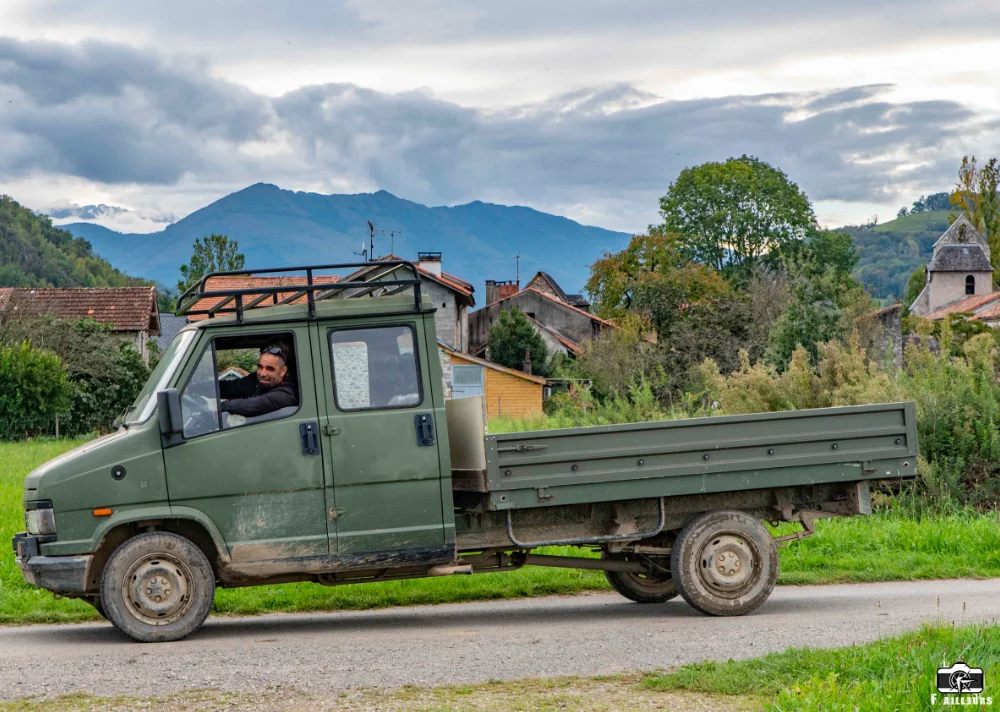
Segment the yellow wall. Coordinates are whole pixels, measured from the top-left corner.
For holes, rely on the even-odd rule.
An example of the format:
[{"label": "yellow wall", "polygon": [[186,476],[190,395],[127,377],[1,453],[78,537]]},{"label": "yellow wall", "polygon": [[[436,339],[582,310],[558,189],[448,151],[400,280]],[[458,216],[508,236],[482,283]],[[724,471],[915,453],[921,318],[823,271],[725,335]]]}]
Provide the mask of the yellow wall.
[{"label": "yellow wall", "polygon": [[[494,418],[499,416],[520,417],[536,413],[542,413],[543,388],[542,384],[530,381],[487,367],[483,367],[485,378],[485,398],[488,418]],[[481,365],[452,354],[450,363],[462,365]]]}]

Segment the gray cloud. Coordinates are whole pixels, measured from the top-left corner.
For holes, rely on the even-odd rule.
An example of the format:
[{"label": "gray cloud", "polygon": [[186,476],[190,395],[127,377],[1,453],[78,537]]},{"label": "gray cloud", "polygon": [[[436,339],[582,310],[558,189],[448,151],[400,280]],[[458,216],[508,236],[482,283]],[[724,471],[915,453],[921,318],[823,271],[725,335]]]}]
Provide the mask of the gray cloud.
[{"label": "gray cloud", "polygon": [[156,54],[102,42],[87,42],[74,46],[43,42],[23,42],[0,37],[0,129],[11,149],[0,154],[0,169],[9,176],[35,172],[50,172],[81,176],[101,182],[173,182],[186,172],[204,169],[213,159],[222,160],[219,149],[257,139],[271,120],[268,101],[240,87],[211,78],[203,68],[180,60],[169,61]]},{"label": "gray cloud", "polygon": [[890,103],[882,99],[885,86],[850,87],[835,91],[666,101],[626,84],[574,91],[539,102],[497,111],[463,107],[422,92],[387,94],[344,83],[305,87],[271,99],[214,78],[200,65],[118,45],[90,42],[73,46],[0,40],[0,132],[5,137],[0,159],[0,180],[40,173],[69,175],[107,184],[137,183],[160,187],[185,180],[234,187],[261,179],[287,186],[343,185],[385,189],[411,199],[434,204],[489,199],[541,207],[596,205],[600,213],[640,228],[655,210],[656,199],[683,167],[749,152],[785,170],[815,200],[878,201],[892,199],[905,190],[925,191],[950,185],[958,156],[967,148],[982,150],[997,128],[954,101]]}]

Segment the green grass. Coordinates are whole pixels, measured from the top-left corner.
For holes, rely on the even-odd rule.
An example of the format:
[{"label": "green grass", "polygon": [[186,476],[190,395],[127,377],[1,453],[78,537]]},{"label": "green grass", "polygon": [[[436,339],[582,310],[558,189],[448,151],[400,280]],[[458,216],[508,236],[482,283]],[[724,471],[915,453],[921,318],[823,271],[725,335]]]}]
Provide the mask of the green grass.
[{"label": "green grass", "polygon": [[796,710],[896,710],[904,712],[930,709],[937,667],[948,667],[959,659],[971,666],[983,668],[986,681],[984,695],[991,696],[991,681],[996,681],[1000,672],[1000,626],[979,624],[964,627],[926,626],[919,631],[865,645],[833,649],[799,648],[744,661],[708,662],[686,665],[668,674],[646,676],[644,683],[649,689],[680,690],[729,695],[759,695],[772,700],[764,706],[766,710],[789,712]]},{"label": "green grass", "polygon": [[[780,584],[792,584],[877,581],[967,577],[1000,577],[1000,526],[994,516],[969,512],[914,519],[897,512],[883,512],[871,517],[818,521],[816,536],[782,549]],[[516,598],[609,589],[601,572],[527,567],[516,572],[332,587],[306,583],[223,590],[218,591],[214,612],[224,614],[256,614],[274,611],[291,612],[370,609],[389,606]],[[69,600],[55,600],[48,592],[26,585],[7,550],[0,552],[0,623],[60,622],[96,619],[96,614],[86,603]],[[13,534],[24,529],[20,495],[24,475],[39,464],[77,445],[78,441],[39,441],[0,445],[0,546],[5,546]],[[557,549],[550,553],[573,554],[571,549]]]}]

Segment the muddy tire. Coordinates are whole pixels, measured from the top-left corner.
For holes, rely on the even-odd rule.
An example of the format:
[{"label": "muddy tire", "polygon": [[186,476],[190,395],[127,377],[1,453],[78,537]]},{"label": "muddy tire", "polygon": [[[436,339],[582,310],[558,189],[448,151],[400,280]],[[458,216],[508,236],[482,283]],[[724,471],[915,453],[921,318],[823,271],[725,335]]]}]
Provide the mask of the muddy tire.
[{"label": "muddy tire", "polygon": [[211,610],[215,589],[214,571],[203,552],[189,540],[170,532],[151,532],[138,535],[124,542],[110,557],[103,572],[100,599],[107,617],[118,629],[134,640],[141,642],[162,642],[179,640],[191,634],[201,626]]},{"label": "muddy tire", "polygon": [[[612,588],[618,593],[628,599],[638,603],[662,603],[677,596],[678,592],[670,574],[665,572],[660,575],[637,574],[620,572],[605,571],[605,575]],[[609,554],[603,551],[602,558],[607,559],[630,561],[642,559],[630,558],[630,554]]]},{"label": "muddy tire", "polygon": [[722,616],[743,615],[754,610],[768,599],[776,583],[779,565],[777,548],[773,539],[762,523],[750,515],[739,511],[715,511],[699,515],[685,526],[674,543],[671,558],[671,570],[675,584],[683,598],[694,608],[709,615]]}]

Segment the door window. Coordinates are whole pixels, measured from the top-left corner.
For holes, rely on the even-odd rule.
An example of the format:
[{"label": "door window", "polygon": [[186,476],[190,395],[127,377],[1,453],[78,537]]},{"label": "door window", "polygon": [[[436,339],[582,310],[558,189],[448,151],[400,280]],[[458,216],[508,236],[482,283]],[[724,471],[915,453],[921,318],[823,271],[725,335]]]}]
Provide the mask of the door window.
[{"label": "door window", "polygon": [[214,350],[210,345],[202,355],[194,372],[182,393],[181,404],[183,419],[183,434],[186,439],[216,431],[220,428],[218,399],[215,375],[215,355]]},{"label": "door window", "polygon": [[293,333],[273,333],[269,334],[251,334],[216,338],[207,346],[181,395],[185,439],[225,429],[287,417],[297,412],[300,405],[295,345]]},{"label": "door window", "polygon": [[342,411],[386,409],[415,407],[422,402],[419,371],[416,355],[414,331],[409,325],[339,330],[330,332],[330,344],[334,375],[334,389],[337,407]]}]

